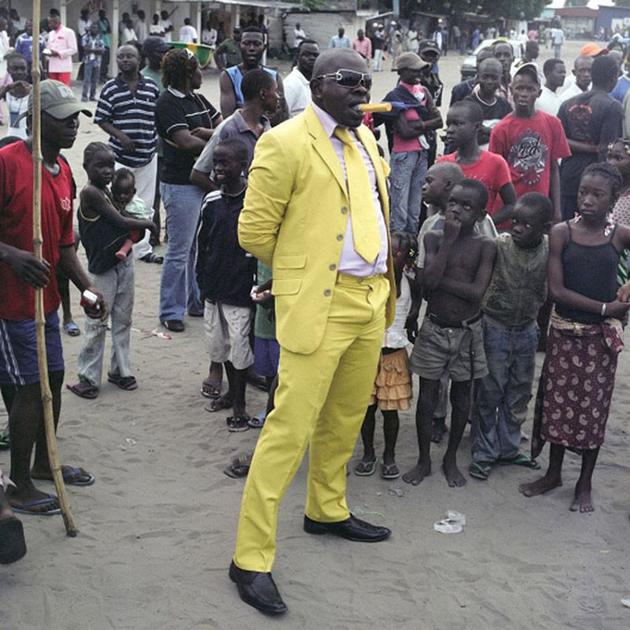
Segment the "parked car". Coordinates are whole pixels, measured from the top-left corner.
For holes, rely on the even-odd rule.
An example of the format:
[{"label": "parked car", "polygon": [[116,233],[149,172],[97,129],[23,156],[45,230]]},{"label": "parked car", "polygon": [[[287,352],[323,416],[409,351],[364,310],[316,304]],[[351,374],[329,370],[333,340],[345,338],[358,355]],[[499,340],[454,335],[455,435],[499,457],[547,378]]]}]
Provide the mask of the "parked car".
[{"label": "parked car", "polygon": [[522,47],[522,43],[518,40],[509,40],[506,38],[499,38],[495,39],[487,39],[481,42],[473,52],[465,58],[460,69],[461,77],[462,81],[476,76],[477,55],[482,50],[498,42],[507,42],[512,46],[514,60],[522,57],[523,52]]}]

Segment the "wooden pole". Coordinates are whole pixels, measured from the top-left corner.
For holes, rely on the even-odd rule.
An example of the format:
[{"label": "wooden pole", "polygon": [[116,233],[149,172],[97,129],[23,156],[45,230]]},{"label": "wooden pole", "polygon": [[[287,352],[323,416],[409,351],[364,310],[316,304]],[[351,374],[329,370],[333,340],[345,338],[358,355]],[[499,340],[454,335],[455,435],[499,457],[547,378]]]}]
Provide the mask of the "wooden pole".
[{"label": "wooden pole", "polygon": [[[55,431],[52,398],[48,374],[47,354],[45,340],[44,289],[35,289],[35,317],[38,366],[48,454],[57,494],[62,513],[67,535],[73,537],[77,535],[77,529],[70,509],[62,473]],[[41,191],[43,159],[41,149],[41,129],[40,54],[39,46],[41,11],[41,0],[33,0],[32,93],[32,145],[33,167],[33,250],[36,257],[42,261]]]}]

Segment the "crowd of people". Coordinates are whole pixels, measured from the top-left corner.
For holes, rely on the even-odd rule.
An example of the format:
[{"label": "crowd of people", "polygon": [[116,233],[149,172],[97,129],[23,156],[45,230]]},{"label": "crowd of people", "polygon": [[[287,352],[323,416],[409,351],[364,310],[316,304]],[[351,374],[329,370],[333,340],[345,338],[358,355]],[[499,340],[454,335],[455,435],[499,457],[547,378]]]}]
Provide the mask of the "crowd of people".
[{"label": "crowd of people", "polygon": [[[478,54],[476,77],[454,85],[445,121],[439,109],[444,91],[437,64],[444,47],[435,37],[395,56],[396,82],[382,100],[391,107],[366,109],[379,49],[360,30],[352,43],[341,28],[324,51],[301,30],[293,70],[285,77],[264,63],[266,33],[254,24],[238,33],[239,62],[220,71],[218,108],[199,93],[203,78],[197,57],[186,48],[170,48],[165,34],[147,30],[141,49],[128,39],[115,52],[119,74],[96,90],[105,48],[101,28],[86,20],[82,49],[84,90],[80,101],[69,87],[70,71],[51,62],[72,60],[70,40],[55,8],[50,13],[48,79],[41,83],[42,118],[44,262],[31,255],[32,188],[22,175],[31,170],[32,99],[27,56],[16,51],[7,57],[9,80],[0,90],[11,119],[0,152],[0,387],[9,418],[0,446],[11,449],[11,475],[0,474],[0,562],[12,562],[25,553],[23,527],[15,513],[50,515],[61,511],[57,498],[36,488],[34,480],[52,478],[43,433],[35,341],[33,288],[43,288],[49,370],[56,424],[60,418],[64,366],[58,309],[67,335],[83,334],[76,381],[66,388],[85,400],[100,396],[106,332],[113,338],[106,380],[126,392],[139,387],[130,362],[135,260],[162,265],[157,317],[169,335],[184,332],[187,317],[203,317],[210,368],[200,387],[210,413],[225,411],[228,432],[263,429],[253,456],[232,461],[225,474],[247,478],[230,576],[245,602],[273,615],[287,610],[271,576],[279,503],[309,445],[310,463],[304,530],[359,541],[383,541],[391,532],[350,515],[345,499],[346,471],[419,485],[432,472],[431,445],[449,436],[441,467],[449,487],[462,487],[467,479],[458,465],[458,452],[466,427],[471,423],[471,478],[487,481],[495,466],[509,464],[536,470],[544,442],[550,442],[549,468],[541,478],[519,486],[525,497],[540,495],[561,485],[565,450],[579,453],[583,462],[570,510],[592,512],[592,476],[604,438],[630,299],[626,252],[630,247],[630,139],[626,138],[630,84],[621,57],[591,42],[582,48],[568,80],[564,61],[556,56],[538,67],[538,43],[530,39],[519,60],[506,40],[497,40]],[[89,183],[76,195],[71,167],[61,152],[73,146],[86,100],[97,100],[95,120],[109,140],[86,145],[82,165]],[[400,412],[410,409],[415,373],[420,386],[415,413],[418,463],[402,475],[395,458]],[[535,359],[538,349],[547,350],[535,400],[531,452],[522,451],[524,423],[534,387]],[[69,281],[79,289],[87,319],[82,332],[70,315]],[[94,475],[79,466],[63,466],[64,482],[85,487],[95,482]],[[247,383],[269,392],[266,408],[256,415],[248,413]],[[377,411],[383,415],[384,451],[379,463],[374,441]],[[165,210],[166,255],[153,252],[161,237],[160,206]],[[363,456],[348,465],[360,431]],[[76,257],[79,241],[86,252],[87,272]],[[389,157],[377,141],[384,128]],[[78,196],[78,233],[71,212]]]}]

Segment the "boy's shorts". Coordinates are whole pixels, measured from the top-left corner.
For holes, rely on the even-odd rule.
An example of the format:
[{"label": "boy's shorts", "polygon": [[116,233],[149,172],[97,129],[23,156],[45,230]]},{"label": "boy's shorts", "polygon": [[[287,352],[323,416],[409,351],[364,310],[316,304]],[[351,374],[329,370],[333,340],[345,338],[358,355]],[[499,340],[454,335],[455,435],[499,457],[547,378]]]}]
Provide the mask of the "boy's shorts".
[{"label": "boy's shorts", "polygon": [[208,343],[210,361],[220,363],[230,361],[236,370],[242,370],[251,366],[255,362],[249,339],[253,313],[251,308],[228,305],[219,302],[215,303],[206,300],[204,312],[204,326]]},{"label": "boy's shorts", "polygon": [[[39,383],[40,379],[38,367],[35,320],[0,320],[0,385],[7,385],[20,386]],[[45,316],[45,333],[48,368],[49,372],[60,372],[64,370],[63,352],[59,326],[59,318],[56,311],[52,311]]]},{"label": "boy's shorts", "polygon": [[447,373],[453,382],[462,382],[487,376],[488,372],[483,340],[483,331],[481,318],[460,328],[453,328],[443,327],[435,323],[426,315],[416,339],[410,361],[411,370],[422,378],[439,381],[443,374]]},{"label": "boy's shorts", "polygon": [[280,348],[277,340],[254,337],[254,370],[258,375],[270,378],[275,377],[278,371],[279,364]]}]

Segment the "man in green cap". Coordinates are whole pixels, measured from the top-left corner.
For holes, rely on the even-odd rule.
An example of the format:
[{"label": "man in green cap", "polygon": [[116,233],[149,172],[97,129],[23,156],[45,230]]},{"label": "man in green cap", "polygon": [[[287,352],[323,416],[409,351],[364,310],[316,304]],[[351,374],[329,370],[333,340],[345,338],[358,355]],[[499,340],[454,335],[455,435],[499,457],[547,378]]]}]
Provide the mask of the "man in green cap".
[{"label": "man in green cap", "polygon": [[[52,479],[45,440],[35,333],[34,288],[43,288],[48,368],[56,426],[59,419],[64,367],[57,310],[61,301],[55,271],[62,270],[81,292],[88,290],[96,295],[93,305],[84,307],[88,317],[100,318],[105,316],[103,297],[93,288],[77,257],[74,247],[73,218],[73,180],[69,165],[60,155],[60,150],[71,148],[77,138],[79,113],[92,114],[75,98],[71,89],[56,80],[41,81],[41,144],[43,157],[41,207],[43,262],[32,254],[33,193],[31,173],[33,169],[30,130],[32,126],[32,96],[27,115],[28,138],[0,149],[0,389],[8,411],[11,443],[11,478],[15,485],[9,491],[13,512],[34,514],[54,514],[60,511],[57,497],[37,490],[32,479]],[[75,485],[91,485],[95,477],[80,467],[62,466],[65,483]],[[31,470],[31,456],[35,444],[34,466]]]}]

